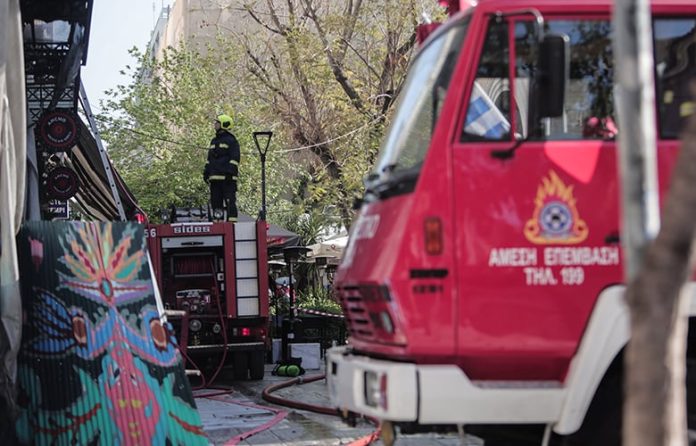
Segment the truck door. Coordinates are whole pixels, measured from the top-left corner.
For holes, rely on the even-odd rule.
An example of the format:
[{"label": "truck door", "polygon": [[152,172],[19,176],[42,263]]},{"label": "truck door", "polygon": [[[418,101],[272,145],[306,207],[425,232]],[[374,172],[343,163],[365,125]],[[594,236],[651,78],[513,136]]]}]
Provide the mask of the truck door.
[{"label": "truck door", "polygon": [[562,118],[544,119],[537,126],[527,127],[530,75],[536,68],[538,30],[530,16],[491,17],[475,58],[478,63],[464,97],[460,121],[452,149],[460,300],[458,347],[463,369],[471,379],[520,380],[562,380],[596,299],[602,288],[621,281],[615,143],[610,25],[609,17],[545,18],[546,32],[563,33],[569,40],[570,66]]}]

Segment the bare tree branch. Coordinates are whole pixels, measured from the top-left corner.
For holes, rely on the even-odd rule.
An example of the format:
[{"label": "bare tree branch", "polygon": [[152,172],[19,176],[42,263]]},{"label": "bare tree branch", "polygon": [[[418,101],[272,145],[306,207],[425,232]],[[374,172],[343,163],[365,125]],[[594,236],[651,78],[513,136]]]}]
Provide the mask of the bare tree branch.
[{"label": "bare tree branch", "polygon": [[369,62],[362,53],[355,48],[348,40],[341,38],[341,41],[346,49],[351,49],[358,58],[363,62],[365,66],[375,77],[380,78],[380,74],[376,70]]},{"label": "bare tree branch", "polygon": [[[306,154],[311,153],[325,178],[318,181],[330,181],[333,199],[338,199],[344,221],[350,222],[352,195],[356,192],[354,163],[374,163],[374,143],[381,135],[386,115],[403,83],[403,77],[410,53],[415,43],[415,33],[408,27],[414,13],[413,0],[399,0],[399,8],[395,8],[396,1],[384,0],[369,2],[361,0],[264,0],[255,0],[248,9],[257,25],[246,46],[248,67],[260,90],[265,90],[263,97],[278,120],[282,120],[293,141],[307,148]],[[354,150],[351,144],[336,145],[330,136],[354,127],[365,128],[357,139],[365,150]],[[257,45],[258,32],[267,33],[272,37],[266,48]]]},{"label": "bare tree branch", "polygon": [[251,17],[257,23],[262,26],[269,31],[275,34],[284,35],[284,31],[277,20],[277,18],[272,14],[271,16],[275,19],[274,22],[276,24],[276,28],[273,28],[259,18],[253,10],[250,5],[246,4],[245,3],[244,7],[246,11]]},{"label": "bare tree branch", "polygon": [[[289,13],[288,18],[290,23],[290,27],[295,30],[296,24],[296,18],[293,0],[287,0],[288,10]],[[267,0],[268,5],[269,3],[269,8],[271,8],[274,19],[279,23],[278,18],[273,7],[271,5],[273,0]]]},{"label": "bare tree branch", "polygon": [[384,115],[390,107],[401,88],[401,84],[396,87],[393,85],[396,70],[400,63],[407,64],[404,58],[413,47],[416,40],[415,30],[406,42],[394,50],[393,46],[399,41],[390,30],[388,37],[388,50],[383,63],[383,68],[379,84],[379,91],[385,93],[391,93],[384,97],[381,108],[381,113]]},{"label": "bare tree branch", "polygon": [[353,4],[353,0],[349,0],[346,7],[346,17],[348,17],[348,21],[345,26],[339,42],[336,59],[342,64],[346,54],[348,42],[352,39],[359,14],[362,7],[362,0],[357,0]]},{"label": "bare tree branch", "polygon": [[350,81],[345,74],[342,67],[334,56],[331,47],[324,30],[320,23],[315,10],[310,0],[303,0],[307,14],[312,20],[318,33],[320,39],[325,49],[325,53],[330,66],[335,78],[339,83],[357,110],[364,113],[366,112],[363,100],[355,89]]}]

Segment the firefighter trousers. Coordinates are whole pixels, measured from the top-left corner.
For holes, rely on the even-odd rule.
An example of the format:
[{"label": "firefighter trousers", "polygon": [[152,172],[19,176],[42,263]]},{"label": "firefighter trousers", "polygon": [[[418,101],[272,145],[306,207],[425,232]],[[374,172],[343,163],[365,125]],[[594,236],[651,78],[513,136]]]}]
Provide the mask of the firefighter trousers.
[{"label": "firefighter trousers", "polygon": [[214,210],[226,208],[227,212],[227,221],[237,221],[236,190],[237,190],[236,181],[232,180],[210,180],[211,205]]}]

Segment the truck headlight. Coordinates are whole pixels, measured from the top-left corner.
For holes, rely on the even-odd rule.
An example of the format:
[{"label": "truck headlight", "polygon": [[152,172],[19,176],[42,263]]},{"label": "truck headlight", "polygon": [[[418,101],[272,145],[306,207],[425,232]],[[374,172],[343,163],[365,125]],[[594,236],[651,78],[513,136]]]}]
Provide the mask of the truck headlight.
[{"label": "truck headlight", "polygon": [[385,332],[389,334],[393,334],[394,332],[394,327],[393,322],[390,315],[387,311],[382,311],[380,314],[381,325]]},{"label": "truck headlight", "polygon": [[366,405],[377,408],[378,406],[385,411],[388,409],[387,394],[387,374],[370,371],[366,371],[364,374],[364,393]]}]

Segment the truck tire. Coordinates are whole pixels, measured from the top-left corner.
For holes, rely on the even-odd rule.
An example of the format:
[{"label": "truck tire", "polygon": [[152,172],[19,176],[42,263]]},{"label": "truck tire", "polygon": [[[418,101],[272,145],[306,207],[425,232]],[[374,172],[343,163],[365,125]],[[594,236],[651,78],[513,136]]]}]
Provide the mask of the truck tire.
[{"label": "truck tire", "polygon": [[233,352],[233,358],[232,362],[233,366],[233,379],[236,381],[248,380],[249,364],[249,352]]},{"label": "truck tire", "polygon": [[264,375],[265,367],[265,353],[262,349],[258,351],[254,351],[250,353],[249,366],[249,372],[251,380],[259,380],[263,379]]},{"label": "truck tire", "polygon": [[686,388],[687,410],[687,428],[689,432],[689,444],[695,444],[692,439],[692,432],[696,432],[696,358],[686,357]]},{"label": "truck tire", "polygon": [[[622,441],[621,430],[623,415],[622,399],[623,381],[623,357],[621,354],[614,362],[601,382],[580,429],[576,433],[563,437],[554,435],[550,444],[552,446],[604,445],[620,446]],[[687,426],[690,431],[696,431],[696,358],[686,357],[686,372]]]},{"label": "truck tire", "polygon": [[622,446],[622,437],[621,433],[623,416],[622,396],[623,390],[623,355],[619,355],[614,361],[600,383],[579,430],[573,434],[556,439],[552,444],[559,444],[563,446],[579,446],[583,445],[604,446]]}]

